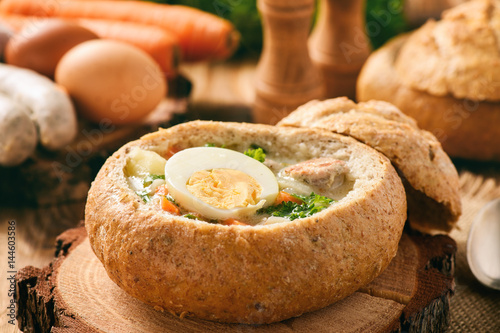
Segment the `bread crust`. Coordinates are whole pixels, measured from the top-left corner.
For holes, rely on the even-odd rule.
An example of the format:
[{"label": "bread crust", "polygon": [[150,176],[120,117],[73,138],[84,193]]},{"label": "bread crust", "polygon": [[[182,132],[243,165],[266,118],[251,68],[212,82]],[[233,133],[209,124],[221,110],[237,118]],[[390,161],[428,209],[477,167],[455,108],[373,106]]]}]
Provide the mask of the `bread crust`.
[{"label": "bread crust", "polygon": [[395,66],[398,74],[405,86],[437,96],[451,96],[461,99],[496,102],[500,102],[500,59],[499,54],[500,2],[496,0],[477,0],[467,2],[445,11],[440,21],[429,20],[421,27],[409,36],[408,42],[403,45],[395,62]]},{"label": "bread crust", "polygon": [[[347,296],[379,275],[395,255],[406,217],[406,201],[401,180],[387,158],[353,139],[319,130],[287,128],[264,125],[196,121],[179,125],[147,135],[122,147],[107,160],[90,188],[85,214],[85,223],[93,250],[104,266],[110,278],[129,294],[157,308],[179,315],[191,314],[200,318],[224,322],[251,323],[269,323],[282,320],[324,307]],[[330,207],[310,217],[277,224],[253,226],[228,226],[192,220],[156,210],[142,201],[128,186],[123,171],[129,150],[135,146],[164,153],[169,146],[176,145],[182,148],[202,145],[207,142],[245,147],[252,142],[284,156],[298,153],[305,157],[334,156],[345,160],[356,180],[353,190],[345,197]]]},{"label": "bread crust", "polygon": [[432,134],[417,127],[415,120],[403,114],[400,110],[390,103],[372,100],[364,103],[357,104],[344,97],[320,101],[312,101],[300,107],[278,123],[279,126],[296,126],[321,128],[341,134],[348,135],[378,150],[390,159],[403,178],[408,198],[409,220],[413,228],[426,232],[438,230],[443,231],[450,231],[456,223],[461,213],[461,203],[459,195],[459,183],[457,171],[437,140]]},{"label": "bread crust", "polygon": [[[373,99],[391,102],[408,115],[416,119],[419,126],[431,132],[438,138],[446,152],[452,157],[480,160],[493,160],[500,161],[500,138],[496,124],[500,124],[500,59],[496,42],[491,41],[491,34],[498,34],[498,30],[491,30],[491,25],[500,26],[500,10],[497,1],[476,1],[456,7],[445,15],[442,24],[430,22],[415,32],[397,37],[373,53],[368,59],[362,69],[357,83],[357,99],[364,102]],[[480,17],[473,20],[464,20],[468,13]],[[452,44],[448,48],[436,46],[438,42],[445,45]]]}]

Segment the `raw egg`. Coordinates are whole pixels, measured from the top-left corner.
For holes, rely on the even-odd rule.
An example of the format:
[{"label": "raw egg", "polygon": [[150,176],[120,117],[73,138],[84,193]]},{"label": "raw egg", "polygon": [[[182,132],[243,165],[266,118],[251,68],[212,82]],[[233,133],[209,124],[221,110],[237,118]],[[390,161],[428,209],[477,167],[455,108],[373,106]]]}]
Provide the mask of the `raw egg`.
[{"label": "raw egg", "polygon": [[239,218],[253,214],[259,209],[272,204],[278,195],[279,189],[276,178],[272,171],[262,163],[246,155],[229,149],[210,147],[198,147],[183,150],[172,156],[165,164],[165,181],[170,194],[179,205],[211,219]]},{"label": "raw egg", "polygon": [[74,100],[77,111],[86,118],[97,123],[104,121],[119,125],[137,123],[152,111],[161,101],[165,97],[167,88],[165,78],[158,64],[145,52],[132,45],[117,41],[100,39],[85,42],[78,45],[66,53],[60,61],[56,69],[55,81],[64,87]]},{"label": "raw egg", "polygon": [[5,60],[9,64],[30,69],[53,79],[56,66],[65,53],[76,45],[85,41],[99,38],[94,33],[76,24],[57,19],[48,19],[46,20],[40,20],[28,25],[18,33],[13,36],[6,45],[5,54]]}]

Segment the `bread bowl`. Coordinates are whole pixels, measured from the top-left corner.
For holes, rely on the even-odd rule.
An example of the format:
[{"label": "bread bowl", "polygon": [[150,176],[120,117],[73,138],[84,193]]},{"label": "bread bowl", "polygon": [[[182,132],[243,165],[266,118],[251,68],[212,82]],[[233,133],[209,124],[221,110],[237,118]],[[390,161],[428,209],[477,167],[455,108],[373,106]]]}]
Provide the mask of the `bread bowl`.
[{"label": "bread bowl", "polygon": [[[180,316],[189,315],[222,322],[245,323],[269,323],[282,320],[324,307],[347,296],[379,275],[395,255],[406,218],[406,201],[402,182],[388,159],[369,147],[353,139],[318,129],[288,128],[265,125],[196,121],[179,125],[147,135],[122,147],[108,159],[98,174],[90,189],[85,212],[85,223],[91,246],[112,280],[129,294],[157,308]],[[148,159],[135,159],[142,154],[167,157],[178,151],[164,163],[166,169],[175,156],[208,143],[240,152],[255,144],[266,151],[266,160],[293,166],[292,173],[304,165],[297,162],[319,159],[334,159],[342,162],[346,181],[334,186],[347,186],[347,190],[326,208],[310,216],[291,220],[284,219],[268,223],[267,217],[255,225],[225,225],[211,219],[194,219],[186,213],[204,214],[179,206],[181,216],[168,213],[155,206],[154,200],[147,203],[132,189],[130,175],[136,172],[135,162]],[[152,170],[158,165],[148,162]],[[276,164],[269,167],[277,172]],[[165,182],[172,175],[165,174]]]},{"label": "bread bowl", "polygon": [[413,228],[424,232],[449,231],[453,228],[461,214],[461,203],[459,193],[459,181],[457,172],[451,160],[443,150],[440,144],[432,134],[419,128],[414,119],[405,115],[396,107],[389,103],[381,101],[372,101],[356,103],[344,97],[320,101],[312,101],[302,106],[280,121],[277,126],[297,126],[319,128],[350,136],[374,148],[389,158],[397,169],[403,180],[407,194],[408,208],[408,220]]},{"label": "bread bowl", "polygon": [[440,21],[430,20],[416,31],[393,39],[369,57],[362,69],[357,84],[357,100],[364,101],[375,99],[391,102],[407,114],[416,119],[420,127],[433,133],[441,142],[445,151],[452,157],[482,160],[500,160],[500,139],[497,126],[500,122],[500,57],[498,49],[498,35],[500,28],[500,1],[482,0],[467,2],[445,11]]}]

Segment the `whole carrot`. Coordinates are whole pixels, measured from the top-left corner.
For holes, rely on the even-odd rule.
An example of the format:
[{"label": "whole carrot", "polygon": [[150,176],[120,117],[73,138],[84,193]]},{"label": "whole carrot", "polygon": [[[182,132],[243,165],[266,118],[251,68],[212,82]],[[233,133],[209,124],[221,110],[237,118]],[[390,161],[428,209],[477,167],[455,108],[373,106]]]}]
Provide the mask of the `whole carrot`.
[{"label": "whole carrot", "polygon": [[[16,15],[0,15],[0,22],[4,25],[10,28],[13,32],[17,33],[23,29],[27,24],[30,24],[30,22],[26,16]],[[37,22],[41,22],[42,18],[37,18]]]},{"label": "whole carrot", "polygon": [[275,201],[275,204],[279,204],[283,202],[288,202],[290,201],[298,204],[302,204],[303,202],[302,200],[286,192],[282,191],[280,191]]},{"label": "whole carrot", "polygon": [[[66,19],[66,20],[77,24],[95,33],[98,37],[122,41],[138,47],[152,56],[168,77],[173,77],[177,74],[178,60],[180,51],[177,41],[177,37],[167,30],[157,27],[138,23],[107,20],[91,19]],[[32,26],[32,30],[36,28],[40,22],[52,19],[33,16],[9,15],[0,15],[0,21],[15,31],[19,31],[26,27]]]},{"label": "whole carrot", "polygon": [[167,30],[158,27],[131,22],[125,22],[108,20],[88,19],[77,19],[76,22],[82,26],[93,32],[99,37],[104,38],[122,41],[135,46],[145,51],[153,57],[168,77],[172,77],[176,75],[180,56],[180,52],[177,37]]},{"label": "whole carrot", "polygon": [[225,59],[232,55],[239,43],[239,35],[230,22],[216,16],[191,7],[179,5],[171,5],[151,3],[139,1],[73,1],[20,0],[1,0],[0,5],[0,13],[47,17],[73,18],[86,18],[115,20],[154,25],[171,31],[177,36],[182,53],[183,60],[190,61]]}]

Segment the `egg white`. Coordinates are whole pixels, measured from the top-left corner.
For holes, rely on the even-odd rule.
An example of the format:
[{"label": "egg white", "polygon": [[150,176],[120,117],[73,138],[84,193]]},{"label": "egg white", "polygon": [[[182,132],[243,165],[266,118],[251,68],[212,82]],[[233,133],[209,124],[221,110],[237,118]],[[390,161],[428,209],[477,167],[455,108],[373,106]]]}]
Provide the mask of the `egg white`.
[{"label": "egg white", "polygon": [[[165,165],[165,181],[170,194],[178,204],[189,210],[200,214],[210,219],[215,219],[220,220],[230,218],[239,218],[253,214],[259,209],[273,203],[277,196],[279,191],[279,187],[274,173],[262,163],[252,158],[241,153],[228,149],[212,147],[196,147],[182,150],[168,159]],[[205,170],[220,169],[220,168],[237,170],[245,173],[255,179],[261,187],[262,191],[259,202],[255,205],[226,209],[217,208],[203,201],[192,194],[186,187],[188,181],[193,174],[198,171]]]}]

